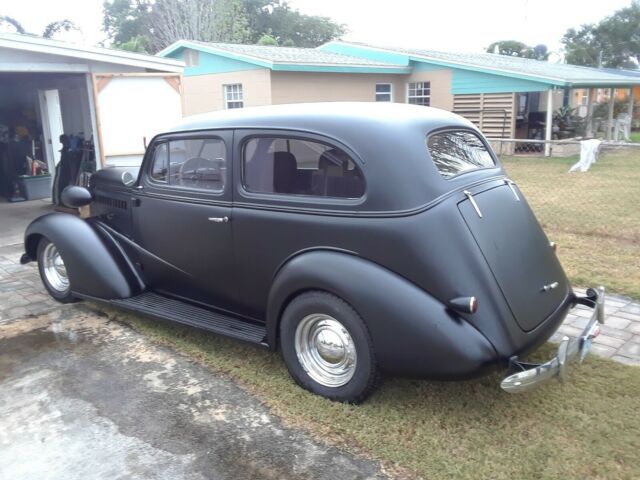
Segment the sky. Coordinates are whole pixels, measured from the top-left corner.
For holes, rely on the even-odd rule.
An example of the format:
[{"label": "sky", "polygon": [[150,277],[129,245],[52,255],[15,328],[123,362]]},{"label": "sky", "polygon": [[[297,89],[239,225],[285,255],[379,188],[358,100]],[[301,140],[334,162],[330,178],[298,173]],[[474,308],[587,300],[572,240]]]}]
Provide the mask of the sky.
[{"label": "sky", "polygon": [[[531,45],[545,43],[553,53],[562,49],[559,40],[568,28],[597,22],[617,10],[630,4],[632,0],[488,0],[474,1],[452,0],[396,0],[392,1],[360,0],[289,0],[290,5],[304,13],[327,16],[340,23],[346,24],[349,31],[343,39],[389,46],[400,46],[449,51],[482,52],[492,41],[510,39],[519,40]],[[106,39],[102,26],[102,0],[0,0],[0,15],[8,15],[18,19],[29,32],[40,33],[50,21],[68,18],[81,27],[83,33],[63,34],[56,38],[94,45]]]}]

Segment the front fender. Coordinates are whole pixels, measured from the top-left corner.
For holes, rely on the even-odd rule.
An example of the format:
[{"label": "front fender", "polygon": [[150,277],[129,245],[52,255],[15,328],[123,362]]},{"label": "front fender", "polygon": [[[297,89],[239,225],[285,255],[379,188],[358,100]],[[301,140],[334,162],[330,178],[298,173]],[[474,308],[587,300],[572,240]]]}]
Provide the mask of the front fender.
[{"label": "front fender", "polygon": [[324,250],[303,253],[293,258],[282,267],[275,277],[269,296],[267,312],[267,335],[269,346],[277,345],[279,319],[288,302],[296,295],[308,290],[324,290],[339,296],[353,306],[363,319],[369,330],[381,370],[398,375],[431,378],[454,379],[474,376],[499,360],[491,343],[475,328],[425,291],[398,275],[374,263],[350,254]]},{"label": "front fender", "polygon": [[135,294],[139,289],[136,279],[127,271],[126,263],[114,245],[109,245],[105,239],[101,238],[89,223],[71,214],[59,213],[50,213],[34,220],[27,228],[25,234],[25,251],[30,260],[37,260],[37,247],[41,238],[45,237],[55,244],[64,261],[70,281],[72,292],[81,295],[105,299],[127,298]]}]

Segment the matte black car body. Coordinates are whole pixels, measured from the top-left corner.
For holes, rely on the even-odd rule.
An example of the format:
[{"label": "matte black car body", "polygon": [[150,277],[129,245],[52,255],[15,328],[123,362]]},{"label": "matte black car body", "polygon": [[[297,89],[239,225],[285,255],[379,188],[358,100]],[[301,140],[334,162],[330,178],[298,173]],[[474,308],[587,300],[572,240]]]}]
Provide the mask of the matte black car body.
[{"label": "matte black car body", "polygon": [[[495,168],[482,168],[446,179],[438,173],[426,147],[426,139],[435,132],[450,130],[479,132],[471,123],[456,115],[435,109],[393,104],[333,103],[254,108],[188,118],[173,131],[156,137],[150,145],[136,182],[127,186],[121,169],[104,169],[91,177],[91,218],[85,220],[66,214],[51,214],[35,220],[27,229],[25,243],[28,258],[35,259],[38,240],[45,236],[57,244],[66,264],[74,295],[96,299],[159,316],[151,303],[159,298],[227,318],[227,330],[212,326],[192,312],[174,319],[277,349],[280,316],[290,301],[302,292],[320,290],[342,298],[361,316],[369,330],[380,368],[392,374],[430,378],[455,379],[478,375],[491,366],[507,366],[509,359],[542,344],[556,329],[576,299],[551,246],[518,188],[509,181],[497,158]],[[242,148],[248,138],[278,134],[312,140],[337,147],[351,156],[365,175],[365,194],[358,200],[247,192],[242,183]],[[224,191],[216,194],[173,189],[152,183],[148,176],[150,154],[161,140],[214,134],[225,141],[230,162]],[[451,309],[451,299],[474,296],[479,306],[474,314]],[[249,328],[251,335],[241,336],[242,328]],[[554,289],[542,288],[556,282]]]}]

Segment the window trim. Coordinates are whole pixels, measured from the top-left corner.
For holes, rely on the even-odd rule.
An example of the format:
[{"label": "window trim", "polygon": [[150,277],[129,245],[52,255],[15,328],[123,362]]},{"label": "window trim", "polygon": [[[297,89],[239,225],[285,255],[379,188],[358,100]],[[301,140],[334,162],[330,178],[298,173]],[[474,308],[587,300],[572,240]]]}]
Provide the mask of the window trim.
[{"label": "window trim", "polygon": [[[497,156],[484,136],[479,132],[469,127],[457,126],[447,126],[438,128],[431,131],[425,136],[425,148],[428,158],[436,173],[441,180],[448,181],[458,178],[463,175],[484,171],[484,170],[499,169],[503,167]],[[436,165],[429,149],[429,139],[434,135],[448,132],[468,132],[476,135],[484,146],[494,162],[494,165],[490,167],[483,167],[470,170],[466,170],[452,176],[446,177],[441,174]]]},{"label": "window trim", "polygon": [[[238,108],[244,108],[245,104],[243,84],[241,83],[232,83],[228,84],[223,84],[223,93],[224,109],[226,110]],[[227,93],[231,93],[233,96],[233,92],[228,92],[228,88],[232,87],[239,87],[239,95],[240,99],[230,100]],[[241,107],[229,107],[229,103],[242,103]]]},{"label": "window trim", "polygon": [[[175,134],[165,135],[153,140],[148,149],[149,160],[148,162],[146,153],[140,170],[141,180],[140,185],[150,187],[155,190],[163,192],[163,195],[174,197],[179,197],[184,195],[200,197],[204,196],[218,198],[228,196],[230,191],[229,185],[233,178],[231,172],[233,163],[232,158],[232,142],[224,136],[224,132],[231,132],[231,130],[226,130],[217,134],[213,131],[195,132],[175,132]],[[188,187],[176,185],[172,185],[166,181],[159,181],[152,178],[151,174],[155,152],[158,145],[170,143],[172,141],[203,140],[209,140],[218,140],[222,142],[225,148],[226,176],[224,180],[224,188],[221,190],[214,190],[203,188]],[[169,164],[170,162],[170,147],[169,149]]]},{"label": "window trim", "polygon": [[[411,105],[426,106],[431,107],[431,80],[419,80],[421,81],[406,82],[406,94],[405,99],[407,104],[411,104],[409,101],[410,98],[424,98],[428,99],[428,105],[416,104]],[[429,85],[428,90],[429,88],[429,95],[425,95],[415,96],[411,97],[409,93],[411,84],[417,84],[419,83],[425,83]]]},{"label": "window trim", "polygon": [[[244,202],[239,198],[234,199],[235,204],[251,205],[253,201],[258,201],[261,206],[265,203],[274,202],[279,205],[289,203],[307,206],[315,211],[332,211],[330,207],[357,206],[365,202],[369,193],[369,189],[363,159],[349,147],[335,140],[315,133],[298,130],[271,128],[269,129],[254,129],[246,130],[244,136],[237,135],[240,131],[236,130],[236,137],[234,141],[234,161],[237,174],[234,181],[236,190],[248,202]],[[254,192],[247,190],[244,183],[245,171],[244,157],[246,145],[249,141],[256,138],[286,138],[319,143],[332,148],[338,148],[348,155],[362,174],[364,189],[363,195],[357,198],[337,197],[329,197],[310,195],[291,194],[274,192]]]},{"label": "window trim", "polygon": [[[375,100],[376,102],[387,103],[393,103],[394,99],[394,92],[393,83],[387,82],[379,82],[375,84]],[[389,92],[384,92],[378,93],[377,91],[377,87],[381,85],[388,85],[389,87]],[[378,100],[377,97],[379,94],[382,95],[389,95],[389,100],[387,101]]]}]

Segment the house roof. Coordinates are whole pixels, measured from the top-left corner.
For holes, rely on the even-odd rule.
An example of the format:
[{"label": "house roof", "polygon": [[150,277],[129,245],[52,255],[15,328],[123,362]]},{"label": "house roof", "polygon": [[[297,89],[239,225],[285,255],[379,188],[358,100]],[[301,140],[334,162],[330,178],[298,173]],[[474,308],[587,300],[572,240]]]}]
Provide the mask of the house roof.
[{"label": "house roof", "polygon": [[406,62],[415,61],[420,61],[439,65],[511,76],[563,86],[575,87],[602,86],[621,86],[639,84],[638,78],[627,71],[617,71],[613,69],[602,69],[564,64],[553,63],[531,59],[486,53],[467,53],[445,52],[424,49],[395,47],[384,47],[367,44],[351,42],[334,41],[318,48],[330,50],[331,45],[351,46],[366,50],[401,54],[394,57],[398,66],[403,64],[402,57]]},{"label": "house roof", "polygon": [[89,61],[95,61],[136,67],[163,72],[182,73],[184,65],[182,61],[166,58],[107,48],[83,46],[77,44],[44,38],[32,35],[4,33],[0,33],[0,48],[5,48],[74,58]]},{"label": "house roof", "polygon": [[303,71],[349,71],[367,73],[375,72],[398,73],[410,73],[410,67],[387,62],[368,59],[350,55],[338,54],[311,48],[287,47],[203,42],[188,40],[179,40],[156,54],[162,57],[168,56],[181,49],[188,48],[242,61],[274,70]]}]

